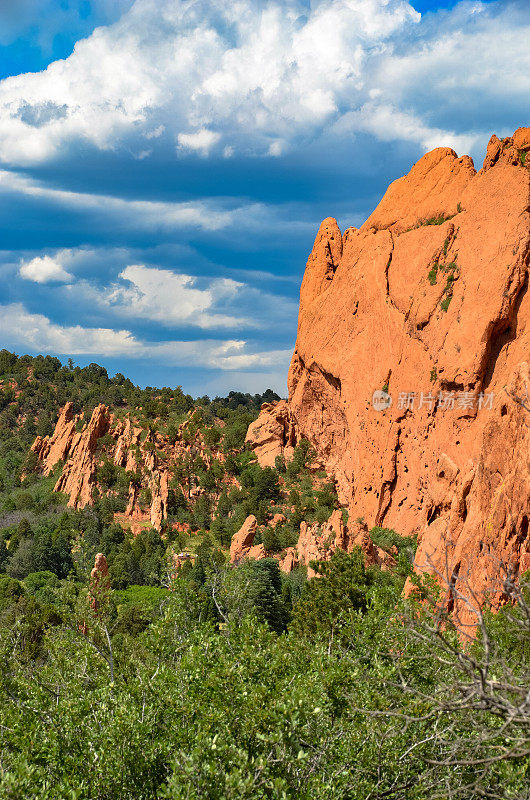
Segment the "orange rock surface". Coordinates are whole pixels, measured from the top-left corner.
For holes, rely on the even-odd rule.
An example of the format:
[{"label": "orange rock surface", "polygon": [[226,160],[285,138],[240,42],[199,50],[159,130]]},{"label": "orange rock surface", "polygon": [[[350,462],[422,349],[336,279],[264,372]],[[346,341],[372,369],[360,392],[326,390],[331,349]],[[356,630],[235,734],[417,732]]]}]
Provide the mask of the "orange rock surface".
[{"label": "orange rock surface", "polygon": [[289,460],[292,456],[296,440],[296,429],[287,401],[280,401],[276,403],[264,403],[259,416],[249,427],[246,437],[246,441],[254,451],[262,467],[274,467],[276,457],[281,456]]},{"label": "orange rock surface", "polygon": [[[339,508],[333,512],[327,522],[322,526],[317,523],[310,525],[303,520],[300,526],[300,533],[296,546],[287,548],[283,553],[273,556],[279,560],[279,568],[287,574],[302,564],[308,568],[307,573],[309,578],[314,577],[316,573],[310,566],[311,561],[327,561],[338,549],[351,552],[355,546],[360,546],[364,553],[367,565],[378,565],[385,569],[395,564],[394,558],[384,551],[374,545],[365,526],[356,524],[350,529],[344,524],[342,512]],[[249,515],[240,530],[233,536],[230,551],[230,563],[237,564],[246,559],[262,559],[269,555],[262,544],[253,545],[259,527],[255,516]]]},{"label": "orange rock surface", "polygon": [[[102,461],[100,441],[104,435],[107,439],[104,446],[105,454],[113,463],[129,472],[141,471],[141,484],[131,483],[129,491],[129,500],[125,513],[117,515],[120,523],[129,524],[134,533],[138,533],[143,527],[142,523],[147,522],[160,531],[167,514],[171,469],[182,458],[192,452],[200,454],[207,466],[211,455],[202,441],[190,442],[185,433],[190,420],[185,421],[180,427],[175,441],[170,444],[167,438],[158,433],[147,433],[128,419],[122,420],[113,415],[105,405],[101,404],[95,408],[88,423],[82,424],[81,431],[75,431],[83,419],[79,416],[74,416],[72,403],[67,403],[60,412],[53,435],[49,437],[37,437],[31,448],[41,462],[41,470],[49,476],[61,461],[63,466],[54,490],[66,493],[69,497],[68,506],[75,508],[82,508],[94,502],[93,492],[97,485],[97,470]],[[149,511],[140,506],[140,488],[149,489],[151,496]],[[199,495],[200,488],[183,485],[189,496]],[[159,452],[164,453],[164,458],[159,457]],[[216,451],[215,456],[224,457]]]},{"label": "orange rock surface", "polygon": [[[64,492],[70,496],[68,505],[75,508],[80,508],[92,503],[92,491],[98,462],[95,455],[99,438],[108,432],[110,424],[110,416],[107,408],[101,404],[94,409],[88,425],[84,426],[81,432],[66,437],[73,423],[75,431],[75,421],[66,422],[65,410],[69,404],[66,405],[59,418],[51,441],[60,442],[67,440],[67,446],[61,449],[60,454],[57,445],[52,445],[46,463],[46,469],[50,472],[59,460],[65,461],[62,473],[55,487],[56,491]],[[65,423],[65,428],[60,428]]]},{"label": "orange rock surface", "polygon": [[95,555],[95,564],[90,576],[88,600],[93,612],[97,614],[101,607],[108,599],[110,588],[110,580],[107,561],[105,557],[101,552]]},{"label": "orange rock surface", "polygon": [[258,527],[257,518],[253,515],[249,515],[240,529],[232,538],[230,550],[230,557],[231,563],[237,563],[248,556],[249,552],[253,545],[254,540]]},{"label": "orange rock surface", "polygon": [[[479,596],[499,574],[500,561],[509,562],[516,573],[530,566],[528,523],[530,512],[530,298],[528,287],[530,252],[530,129],[525,127],[503,142],[492,136],[482,168],[477,174],[470,158],[441,147],[422,157],[406,176],[392,183],[377,208],[359,229],[348,228],[342,236],[335,221],[327,218],[320,227],[302,282],[297,339],[288,377],[289,401],[274,408],[269,406],[254,425],[251,442],[259,458],[285,449],[285,434],[272,422],[279,414],[292,431],[310,441],[329,474],[335,478],[340,500],[350,510],[350,519],[363,518],[371,525],[385,525],[404,535],[418,535],[417,568],[445,572],[452,581],[469,582]],[[377,412],[372,405],[373,392],[385,389],[393,399],[390,408]]]}]

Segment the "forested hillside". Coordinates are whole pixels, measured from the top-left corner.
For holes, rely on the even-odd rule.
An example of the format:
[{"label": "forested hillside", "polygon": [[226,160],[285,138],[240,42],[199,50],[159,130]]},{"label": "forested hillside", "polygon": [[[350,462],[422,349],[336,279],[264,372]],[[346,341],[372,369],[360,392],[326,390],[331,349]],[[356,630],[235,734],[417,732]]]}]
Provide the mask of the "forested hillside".
[{"label": "forested hillside", "polygon": [[[370,546],[389,558],[370,560],[361,546],[344,553],[332,539],[322,547],[322,560],[310,562],[311,581],[304,564],[283,572],[282,555],[296,544],[303,523],[318,533],[333,515],[346,521],[331,478],[316,464],[307,440],[298,441],[291,460],[262,468],[244,440],[263,403],[280,399],[270,391],[254,396],[233,392],[226,398],[192,398],[178,389],[137,388],[121,374],[110,379],[103,367],[62,366],[57,358],[18,356],[2,350],[0,362],[0,796],[14,800],[109,800],[167,798],[317,798],[342,800],[376,798],[528,798],[530,735],[529,673],[530,655],[529,598],[500,567],[507,606],[497,616],[476,614],[474,630],[458,632],[447,610],[447,586],[411,576],[415,542],[404,531],[370,530]],[[109,424],[90,453],[93,478],[87,503],[72,503],[72,495],[54,491],[69,465],[61,460],[49,468],[31,445],[53,434],[60,410],[72,402],[72,435],[87,433],[94,409],[104,404]],[[249,516],[255,517],[259,558],[230,559],[230,544]],[[168,476],[167,506],[156,530],[149,515],[158,473]],[[118,433],[127,422],[139,432],[121,466]],[[407,601],[402,598],[406,577],[417,585]]]}]

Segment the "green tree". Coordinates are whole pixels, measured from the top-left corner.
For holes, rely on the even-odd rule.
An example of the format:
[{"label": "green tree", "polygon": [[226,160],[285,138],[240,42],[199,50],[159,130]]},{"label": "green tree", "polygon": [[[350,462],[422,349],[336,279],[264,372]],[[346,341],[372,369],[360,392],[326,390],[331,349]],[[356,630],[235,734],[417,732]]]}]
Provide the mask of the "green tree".
[{"label": "green tree", "polygon": [[300,600],[293,609],[292,630],[299,635],[310,636],[334,636],[339,632],[344,622],[343,616],[353,612],[367,612],[373,587],[385,581],[384,575],[375,567],[366,567],[364,561],[364,553],[357,547],[350,555],[338,549],[332,556],[330,561],[312,562],[311,565],[322,578],[309,581],[305,584]]}]

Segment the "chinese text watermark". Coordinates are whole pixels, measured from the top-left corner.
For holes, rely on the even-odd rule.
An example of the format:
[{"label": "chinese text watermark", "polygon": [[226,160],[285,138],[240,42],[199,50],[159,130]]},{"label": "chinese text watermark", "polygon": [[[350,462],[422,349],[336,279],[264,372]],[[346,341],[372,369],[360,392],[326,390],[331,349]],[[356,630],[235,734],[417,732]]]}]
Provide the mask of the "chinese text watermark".
[{"label": "chinese text watermark", "polygon": [[[441,410],[484,410],[493,408],[494,392],[481,392],[477,395],[468,391],[459,391],[419,392],[412,391],[408,392],[400,392],[397,399],[396,405],[398,409],[403,410],[426,409],[432,412],[435,408]],[[393,402],[392,396],[383,390],[375,390],[372,397],[372,404],[375,411],[383,411],[390,407]]]}]

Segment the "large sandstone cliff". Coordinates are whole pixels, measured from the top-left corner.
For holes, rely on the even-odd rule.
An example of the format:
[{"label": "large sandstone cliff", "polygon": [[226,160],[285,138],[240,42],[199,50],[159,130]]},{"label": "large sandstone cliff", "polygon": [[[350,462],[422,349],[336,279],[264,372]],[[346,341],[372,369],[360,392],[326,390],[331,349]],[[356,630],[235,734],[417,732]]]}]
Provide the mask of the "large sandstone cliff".
[{"label": "large sandstone cliff", "polygon": [[[470,158],[441,147],[421,158],[406,176],[392,183],[376,210],[359,229],[349,228],[342,234],[334,218],[323,221],[306,267],[301,291],[297,341],[289,373],[289,405],[280,409],[276,455],[293,444],[292,433],[310,440],[329,473],[334,475],[342,503],[350,509],[350,519],[364,518],[369,524],[391,527],[403,535],[418,534],[417,567],[448,573],[452,581],[468,581],[480,595],[498,575],[501,560],[517,573],[530,567],[529,515],[530,511],[530,297],[528,290],[530,251],[530,128],[502,141],[492,136],[482,169],[477,173]],[[249,434],[250,444],[271,463],[276,451],[270,437],[274,412],[269,406]],[[392,396],[392,406],[382,411],[373,410],[372,395],[382,389]],[[261,429],[270,436],[265,448],[259,434]]]}]

